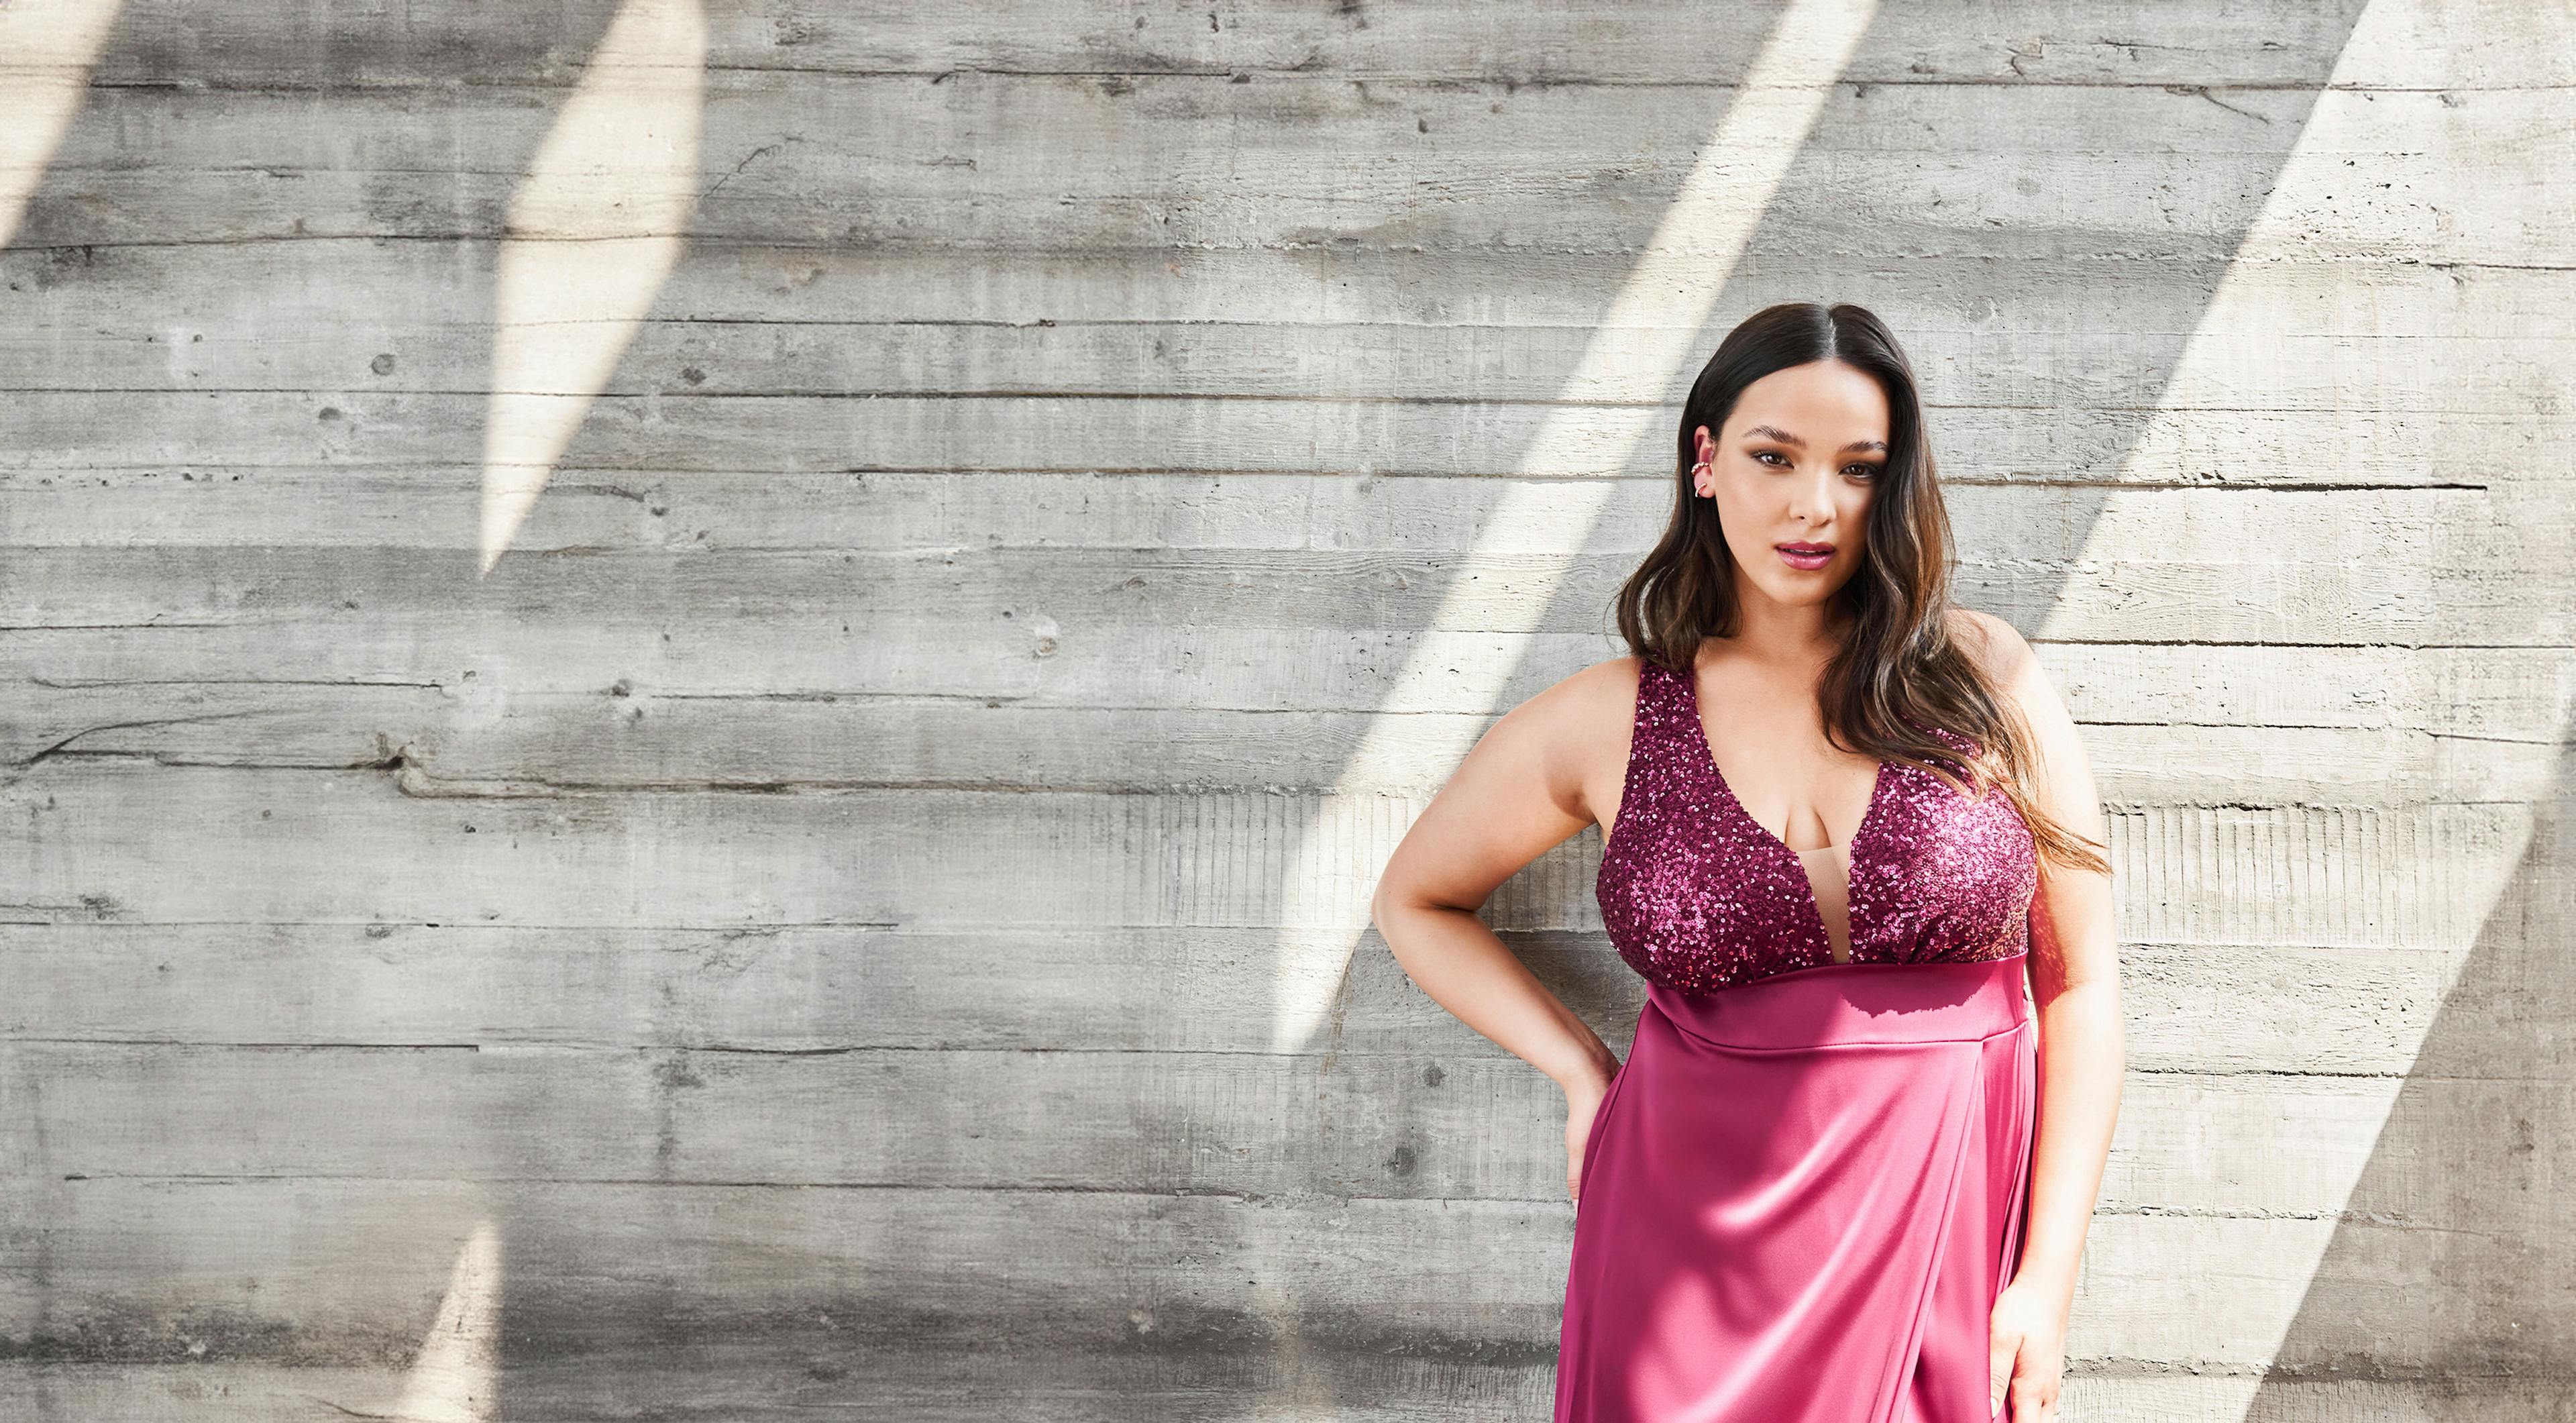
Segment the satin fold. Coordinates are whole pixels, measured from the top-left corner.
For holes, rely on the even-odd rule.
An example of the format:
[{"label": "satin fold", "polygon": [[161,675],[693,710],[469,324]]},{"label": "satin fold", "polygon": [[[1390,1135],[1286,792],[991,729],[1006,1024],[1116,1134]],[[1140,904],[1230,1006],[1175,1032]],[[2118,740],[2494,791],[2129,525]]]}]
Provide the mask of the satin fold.
[{"label": "satin fold", "polygon": [[1972,962],[1840,963],[1783,972],[1710,994],[1650,989],[1634,1042],[1590,1129],[1567,1284],[1553,1417],[1565,1423],[1988,1423],[1989,1309],[2019,1260],[2036,1094],[2036,1028],[2024,983],[2026,955]]}]

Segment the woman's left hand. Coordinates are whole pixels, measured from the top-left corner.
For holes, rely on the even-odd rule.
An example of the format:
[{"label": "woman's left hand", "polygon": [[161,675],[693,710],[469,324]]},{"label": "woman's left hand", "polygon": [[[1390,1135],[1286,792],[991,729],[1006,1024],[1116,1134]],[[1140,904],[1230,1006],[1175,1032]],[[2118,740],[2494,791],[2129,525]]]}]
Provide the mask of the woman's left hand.
[{"label": "woman's left hand", "polygon": [[1991,1335],[1989,1404],[1999,1418],[2009,1392],[2011,1423],[2055,1423],[2062,1379],[2066,1302],[2026,1281],[2016,1280],[2000,1293],[1990,1315]]}]

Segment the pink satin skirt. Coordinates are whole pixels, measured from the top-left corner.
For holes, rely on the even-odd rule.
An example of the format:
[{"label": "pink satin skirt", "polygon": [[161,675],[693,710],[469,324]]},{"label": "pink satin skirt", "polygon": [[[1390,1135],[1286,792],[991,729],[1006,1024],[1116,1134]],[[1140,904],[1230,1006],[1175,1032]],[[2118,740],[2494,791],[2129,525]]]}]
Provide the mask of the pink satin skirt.
[{"label": "pink satin skirt", "polygon": [[1834,964],[1780,973],[1706,995],[1650,990],[1634,1042],[1589,1132],[1565,1298],[1554,1419],[1565,1423],[1989,1423],[1990,1308],[2019,1261],[2035,1110],[2037,1034],[2019,957],[1974,963]]}]

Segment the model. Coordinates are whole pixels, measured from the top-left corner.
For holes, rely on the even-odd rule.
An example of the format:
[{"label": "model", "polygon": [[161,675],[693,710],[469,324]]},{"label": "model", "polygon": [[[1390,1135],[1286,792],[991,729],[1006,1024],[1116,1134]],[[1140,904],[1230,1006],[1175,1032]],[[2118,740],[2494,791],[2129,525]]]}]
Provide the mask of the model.
[{"label": "model", "polygon": [[[1374,919],[1406,971],[1432,999],[1564,1087],[1569,1192],[1577,1201],[1555,1389],[1557,1423],[1938,1423],[2055,1418],[2076,1271],[2117,1112],[2122,1056],[2104,819],[2072,722],[2025,641],[2002,620],[1949,606],[1949,529],[1912,369],[1884,324],[1860,306],[1792,303],[1761,310],[1728,335],[1698,377],[1682,410],[1670,527],[1617,595],[1616,621],[1632,655],[1584,669],[1511,710],[1484,735],[1392,855],[1373,902]],[[1509,875],[1590,824],[1605,826],[1596,893],[1608,941],[1647,985],[1624,1063],[1475,916]]]}]

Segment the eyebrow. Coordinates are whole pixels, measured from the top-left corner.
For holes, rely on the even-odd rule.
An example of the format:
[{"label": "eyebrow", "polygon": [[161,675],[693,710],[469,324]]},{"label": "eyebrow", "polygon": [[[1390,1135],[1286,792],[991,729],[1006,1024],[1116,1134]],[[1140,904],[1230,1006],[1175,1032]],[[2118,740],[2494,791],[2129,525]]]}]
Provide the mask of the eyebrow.
[{"label": "eyebrow", "polygon": [[[1806,448],[1806,443],[1800,438],[1776,427],[1765,425],[1757,425],[1745,431],[1746,437],[1765,436],[1802,450]],[[1848,453],[1873,451],[1886,452],[1887,446],[1881,441],[1855,441],[1845,446],[1843,452]]]}]

